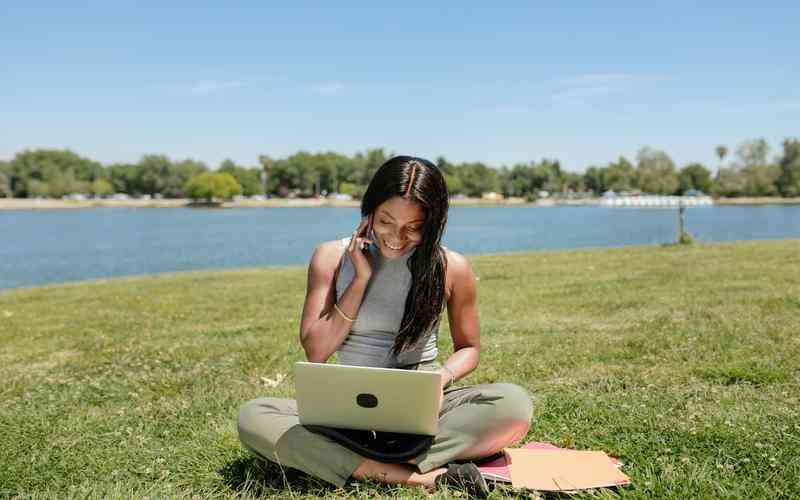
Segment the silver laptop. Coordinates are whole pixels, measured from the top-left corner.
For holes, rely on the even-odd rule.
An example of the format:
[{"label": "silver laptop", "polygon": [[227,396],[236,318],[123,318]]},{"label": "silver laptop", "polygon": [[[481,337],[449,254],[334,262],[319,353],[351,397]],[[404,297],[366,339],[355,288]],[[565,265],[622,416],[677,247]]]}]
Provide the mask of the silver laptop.
[{"label": "silver laptop", "polygon": [[303,362],[296,362],[294,371],[296,394],[300,423],[304,425],[320,425],[340,428],[381,431],[426,435],[436,435],[438,419],[438,403],[440,390],[440,375],[434,372]]}]

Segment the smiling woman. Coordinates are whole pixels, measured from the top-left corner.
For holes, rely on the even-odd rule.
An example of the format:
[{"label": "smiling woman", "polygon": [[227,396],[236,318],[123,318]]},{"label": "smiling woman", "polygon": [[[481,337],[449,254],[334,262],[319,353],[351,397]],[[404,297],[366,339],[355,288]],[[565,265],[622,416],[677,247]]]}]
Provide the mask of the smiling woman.
[{"label": "smiling woman", "polygon": [[[449,205],[447,188],[443,176],[436,166],[424,159],[401,156],[390,160],[376,172],[362,200],[361,214],[369,221],[366,234],[372,237],[379,250],[375,256],[390,259],[405,257],[408,261],[406,267],[410,274],[410,283],[405,297],[397,297],[396,306],[403,302],[403,317],[392,349],[395,354],[417,343],[423,335],[432,329],[443,309],[449,291],[446,281],[448,259],[441,241],[446,226]],[[360,260],[361,254],[353,254],[356,260],[350,259],[354,265]]]},{"label": "smiling woman", "polygon": [[379,240],[385,253],[390,252],[401,254],[407,250],[406,246],[416,247],[421,239],[421,231],[424,218],[421,208],[415,203],[404,198],[394,197],[381,205],[373,222],[373,237]]},{"label": "smiling woman", "polygon": [[[350,237],[319,244],[309,264],[307,290],[300,328],[300,340],[309,361],[325,362],[336,352],[341,364],[435,371],[440,374],[441,386],[439,430],[431,446],[406,464],[390,464],[368,459],[324,436],[312,432],[300,425],[294,400],[261,397],[244,405],[238,420],[240,440],[245,447],[265,459],[296,468],[340,486],[350,478],[432,487],[444,485],[465,487],[472,494],[485,495],[489,490],[474,463],[454,465],[450,462],[476,459],[491,455],[521,439],[528,430],[533,408],[527,391],[513,384],[490,384],[454,387],[452,383],[473,371],[479,363],[480,341],[476,280],[468,261],[461,255],[440,245],[447,221],[448,195],[443,175],[435,165],[421,158],[401,156],[391,159],[377,170],[361,202],[361,221]],[[443,364],[437,363],[439,318],[446,307],[454,352]]]}]

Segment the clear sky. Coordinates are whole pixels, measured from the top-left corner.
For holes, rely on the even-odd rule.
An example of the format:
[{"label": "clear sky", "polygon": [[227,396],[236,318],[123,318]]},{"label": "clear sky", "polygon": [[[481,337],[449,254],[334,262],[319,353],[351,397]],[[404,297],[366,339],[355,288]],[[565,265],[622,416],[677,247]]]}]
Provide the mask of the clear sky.
[{"label": "clear sky", "polygon": [[591,164],[604,164],[622,154],[632,158],[642,145],[666,150],[680,166],[693,160],[716,166],[714,147],[764,136],[776,155],[784,138],[800,136],[800,2],[641,2],[502,2],[503,7],[486,7],[488,2],[454,1],[447,6],[431,7],[432,2],[404,2],[397,8],[381,7],[382,2],[171,2],[101,1],[68,2],[3,1],[0,6],[0,159],[29,147],[67,148],[103,162],[134,161],[147,152],[203,160],[214,166],[225,157],[253,166],[261,153],[281,158],[300,150],[352,153],[374,147],[432,158],[443,155],[452,161],[481,161],[497,166],[555,157],[569,170],[579,171]]}]

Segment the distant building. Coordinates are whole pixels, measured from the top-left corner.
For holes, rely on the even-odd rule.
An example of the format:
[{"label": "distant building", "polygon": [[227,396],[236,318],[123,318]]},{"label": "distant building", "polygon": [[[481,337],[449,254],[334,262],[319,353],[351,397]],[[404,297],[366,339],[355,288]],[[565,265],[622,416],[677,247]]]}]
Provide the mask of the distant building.
[{"label": "distant building", "polygon": [[73,193],[71,194],[62,196],[63,201],[64,200],[79,201],[84,201],[89,199],[89,196],[87,194],[79,193]]},{"label": "distant building", "polygon": [[345,201],[349,201],[353,199],[352,195],[344,193],[333,192],[335,193],[331,193],[327,194],[327,198],[329,199]]},{"label": "distant building", "polygon": [[481,197],[484,200],[489,200],[494,201],[501,200],[503,199],[503,195],[495,192],[486,192],[488,193],[483,193]]},{"label": "distant building", "polygon": [[713,205],[713,201],[710,197],[705,195],[685,196],[666,196],[647,194],[642,195],[630,196],[623,195],[621,196],[604,196],[601,204],[610,207],[655,207],[659,208],[670,207],[686,207],[709,206]]}]

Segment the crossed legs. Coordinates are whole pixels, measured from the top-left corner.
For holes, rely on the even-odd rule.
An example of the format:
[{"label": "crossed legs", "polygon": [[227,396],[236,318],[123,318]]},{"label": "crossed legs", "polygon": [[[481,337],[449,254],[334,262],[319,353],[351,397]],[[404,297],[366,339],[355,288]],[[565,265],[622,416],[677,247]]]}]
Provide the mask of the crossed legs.
[{"label": "crossed legs", "polygon": [[299,424],[295,401],[286,399],[260,398],[244,404],[239,416],[238,425],[240,439],[244,446],[263,458],[297,469],[342,487],[349,477],[358,480],[368,479],[391,484],[406,484],[431,488],[436,477],[445,471],[444,466],[450,461],[476,459],[493,454],[523,438],[528,430],[532,412],[532,402],[527,392],[517,385],[500,383],[453,388],[446,391],[439,423],[439,430],[430,449],[414,459],[410,464],[388,464],[366,459],[323,436],[312,433]]}]

